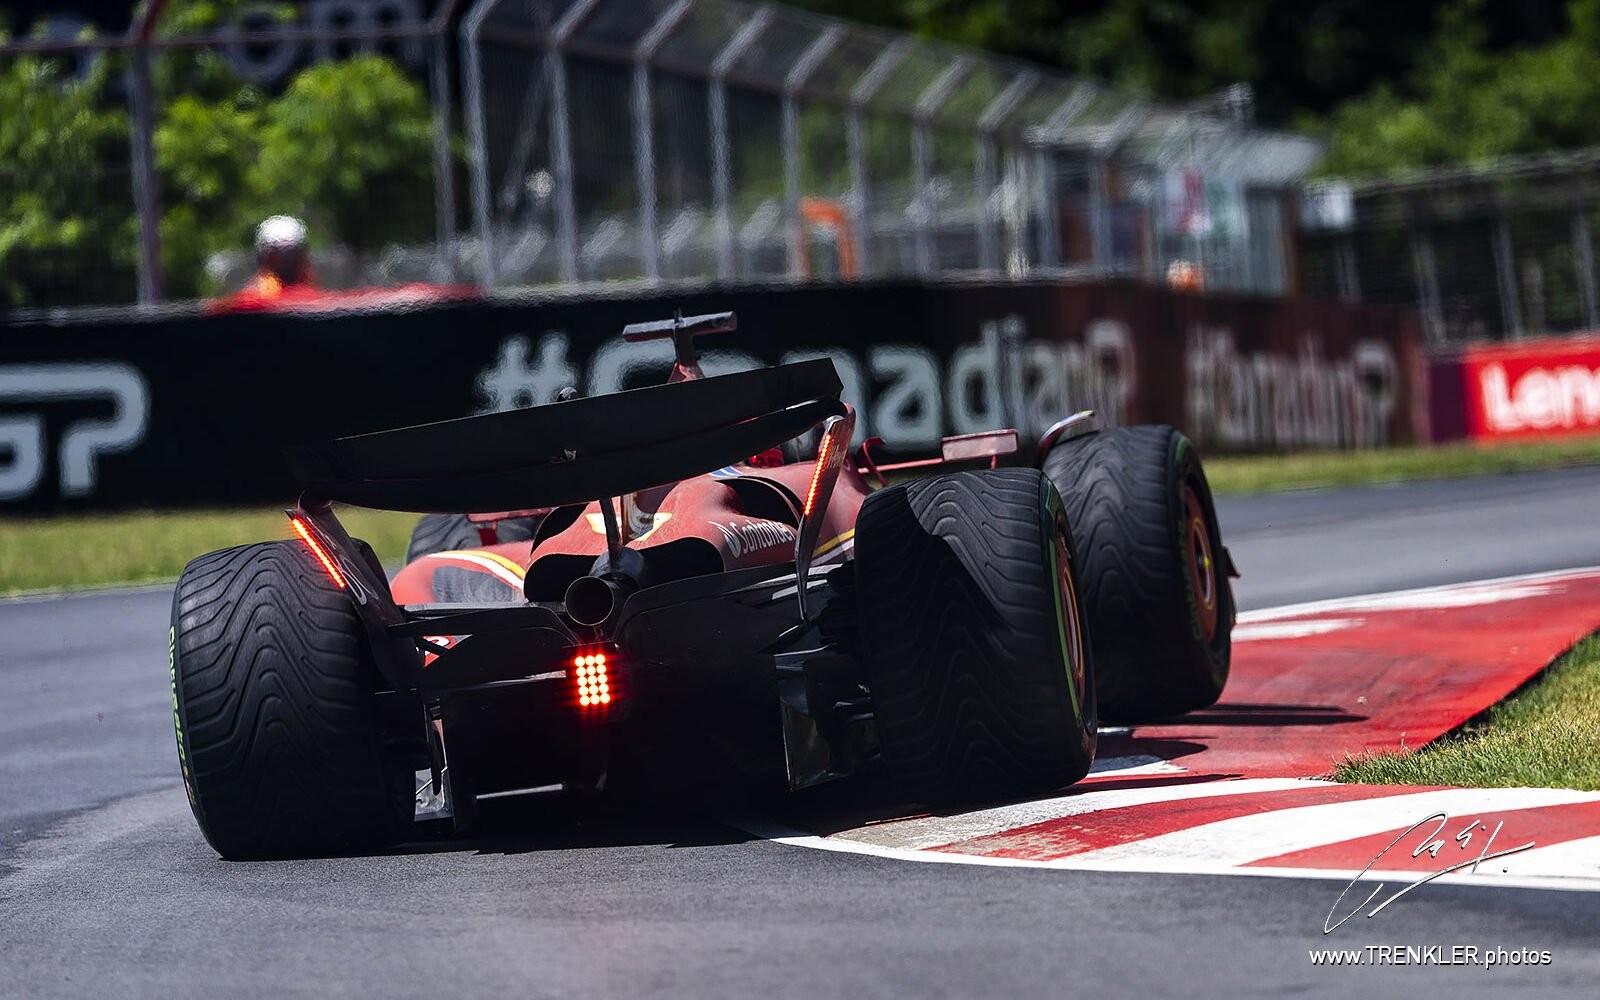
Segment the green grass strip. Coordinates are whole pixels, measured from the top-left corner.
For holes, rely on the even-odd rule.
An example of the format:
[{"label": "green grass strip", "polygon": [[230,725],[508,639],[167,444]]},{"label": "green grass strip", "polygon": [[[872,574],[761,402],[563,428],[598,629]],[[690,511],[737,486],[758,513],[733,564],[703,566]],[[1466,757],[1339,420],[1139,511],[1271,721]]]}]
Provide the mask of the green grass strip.
[{"label": "green grass strip", "polygon": [[1354,783],[1440,785],[1475,787],[1548,787],[1600,790],[1600,636],[1591,636],[1572,649],[1541,677],[1463,729],[1414,751],[1351,758],[1337,766],[1334,779]]},{"label": "green grass strip", "polygon": [[1204,459],[1206,475],[1215,494],[1258,493],[1300,488],[1365,485],[1375,483],[1482,475],[1600,464],[1600,435],[1522,443],[1487,445],[1460,443],[1430,447],[1401,447],[1358,451],[1318,452],[1249,456],[1209,456]]},{"label": "green grass strip", "polygon": [[[0,516],[0,593],[144,582],[175,578],[187,561],[202,553],[232,545],[287,536],[286,520],[278,509],[265,507],[221,510],[159,511],[49,517]],[[1204,463],[1214,492],[1232,494],[1485,474],[1600,464],[1600,436],[1494,446],[1463,444],[1350,452],[1324,452],[1235,457],[1211,456]],[[340,514],[353,535],[368,540],[387,564],[402,558],[416,516],[348,507]]]},{"label": "green grass strip", "polygon": [[[208,551],[252,542],[291,537],[291,528],[280,508],[182,511],[144,511],[114,514],[73,515],[44,518],[0,517],[0,593],[168,580],[176,578],[189,560]],[[417,515],[342,507],[338,515],[353,536],[366,539],[386,564],[402,559]]]}]

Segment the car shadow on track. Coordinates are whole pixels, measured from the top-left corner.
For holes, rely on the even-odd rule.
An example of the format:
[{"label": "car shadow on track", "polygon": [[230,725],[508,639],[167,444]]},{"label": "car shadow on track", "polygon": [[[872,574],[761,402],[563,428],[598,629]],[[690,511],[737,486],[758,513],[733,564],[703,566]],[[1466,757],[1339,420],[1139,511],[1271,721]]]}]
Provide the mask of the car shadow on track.
[{"label": "car shadow on track", "polygon": [[[1271,727],[1338,725],[1364,722],[1369,717],[1349,712],[1338,705],[1317,705],[1250,703],[1219,703],[1210,707],[1166,720],[1153,721],[1144,725],[1201,727],[1218,726]],[[1141,727],[1134,727],[1135,734]]]},{"label": "car shadow on track", "polygon": [[[1332,705],[1221,703],[1203,711],[1102,733],[1095,769],[1084,782],[1038,795],[944,804],[908,802],[876,767],[854,778],[796,792],[770,787],[712,794],[574,797],[542,796],[483,803],[471,832],[457,836],[443,823],[432,832],[387,853],[405,855],[465,852],[488,856],[641,846],[684,848],[731,845],[757,839],[729,817],[763,818],[788,828],[821,835],[914,817],[954,815],[1096,792],[1215,781],[1240,776],[1200,766],[1180,772],[1178,762],[1210,749],[1207,730],[1223,732],[1240,727],[1320,726],[1359,723],[1366,718]],[[1169,731],[1181,726],[1182,739]]]},{"label": "car shadow on track", "polygon": [[470,830],[456,835],[446,822],[431,824],[422,837],[389,850],[388,854],[407,855],[466,852],[481,855],[517,855],[587,849],[656,846],[672,849],[730,845],[752,840],[750,835],[718,821],[715,813],[703,803],[676,806],[630,801],[564,800],[557,798],[544,798],[532,801],[483,804]]}]

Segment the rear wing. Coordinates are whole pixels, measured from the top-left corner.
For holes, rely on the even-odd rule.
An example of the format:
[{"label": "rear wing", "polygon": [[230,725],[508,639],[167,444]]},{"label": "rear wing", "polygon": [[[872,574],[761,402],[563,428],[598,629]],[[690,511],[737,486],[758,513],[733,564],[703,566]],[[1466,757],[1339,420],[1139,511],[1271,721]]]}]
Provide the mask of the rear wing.
[{"label": "rear wing", "polygon": [[290,470],[312,497],[383,509],[418,512],[476,513],[581,503],[662,485],[728,465],[807,432],[828,418],[845,412],[838,397],[843,387],[831,360],[819,359],[784,365],[355,436],[284,450]]}]

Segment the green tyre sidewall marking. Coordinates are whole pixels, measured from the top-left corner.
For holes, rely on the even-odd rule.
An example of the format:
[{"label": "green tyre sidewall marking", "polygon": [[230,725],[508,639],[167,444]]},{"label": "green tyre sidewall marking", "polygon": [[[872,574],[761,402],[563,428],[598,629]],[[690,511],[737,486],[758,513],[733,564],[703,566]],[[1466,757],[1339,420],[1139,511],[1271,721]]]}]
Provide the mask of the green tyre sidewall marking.
[{"label": "green tyre sidewall marking", "polygon": [[176,643],[177,608],[169,625],[169,674],[172,692],[173,723],[182,780],[191,809],[199,820],[200,808],[193,781],[187,750],[183,717],[183,707],[180,701]]},{"label": "green tyre sidewall marking", "polygon": [[[1189,564],[1190,558],[1187,514],[1183,502],[1183,491],[1186,485],[1186,478],[1183,474],[1184,461],[1192,446],[1187,436],[1178,431],[1173,434],[1175,445],[1173,453],[1174,489],[1169,501],[1175,509],[1176,544],[1181,555],[1183,574],[1183,586],[1191,636],[1196,642],[1206,646],[1199,608]],[[1211,526],[1205,525],[1208,534]]]},{"label": "green tyre sidewall marking", "polygon": [[1040,476],[1044,515],[1044,536],[1050,560],[1051,590],[1054,596],[1054,605],[1059,643],[1069,696],[1075,718],[1084,719],[1084,710],[1074,675],[1074,666],[1067,637],[1061,588],[1061,576],[1054,536],[1057,530],[1057,519],[1060,512],[1058,492],[1047,477]]},{"label": "green tyre sidewall marking", "polygon": [[1193,460],[1196,466],[1188,476],[1183,474],[1184,463],[1192,451],[1192,442],[1182,432],[1174,432],[1174,456],[1176,491],[1170,500],[1177,509],[1175,520],[1178,544],[1183,555],[1183,586],[1191,636],[1206,658],[1208,673],[1215,679],[1225,667],[1223,636],[1232,630],[1225,627],[1224,619],[1233,613],[1232,597],[1218,564],[1212,568],[1219,617],[1216,632],[1212,640],[1206,640],[1200,614],[1199,599],[1188,564],[1191,555],[1188,544],[1187,514],[1183,509],[1183,489],[1192,479],[1194,491],[1205,515],[1205,529],[1213,545],[1213,560],[1219,559],[1222,546],[1212,495],[1197,456]]}]

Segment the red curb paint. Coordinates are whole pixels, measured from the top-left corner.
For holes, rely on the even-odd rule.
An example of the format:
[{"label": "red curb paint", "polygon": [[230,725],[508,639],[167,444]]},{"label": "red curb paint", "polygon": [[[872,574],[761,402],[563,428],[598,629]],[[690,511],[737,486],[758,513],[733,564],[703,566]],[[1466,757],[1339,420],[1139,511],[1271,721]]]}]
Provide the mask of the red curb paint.
[{"label": "red curb paint", "polygon": [[[1167,724],[1135,727],[1131,736],[1106,736],[1100,744],[1101,757],[1150,754],[1148,747],[1184,743],[1198,748],[1173,761],[1184,770],[1253,777],[1324,776],[1346,755],[1414,749],[1450,731],[1507,696],[1600,624],[1600,571],[1558,579],[1506,584],[1504,590],[1525,595],[1514,599],[1495,599],[1496,588],[1481,588],[1488,603],[1432,609],[1333,607],[1258,624],[1241,622],[1242,635],[1250,629],[1358,620],[1356,624],[1304,638],[1266,638],[1236,642],[1231,673],[1222,703]],[[1418,597],[1417,601],[1447,601],[1467,588],[1441,588]]]},{"label": "red curb paint", "polygon": [[1141,804],[1054,819],[995,834],[931,848],[938,851],[1044,861],[1052,860],[1188,829],[1223,820],[1291,808],[1366,799],[1417,790],[1400,787],[1392,789],[1350,785],[1318,785],[1304,788]]},{"label": "red curb paint", "polygon": [[[1412,830],[1406,827],[1252,861],[1247,867],[1288,867],[1341,870],[1361,870],[1382,853],[1374,868],[1385,871],[1435,872],[1444,866],[1471,860],[1482,854],[1509,850],[1532,842],[1538,849],[1600,834],[1600,802],[1586,802],[1495,812],[1481,816],[1469,815],[1449,816],[1442,825],[1436,821],[1426,822]],[[1402,786],[1350,786],[1343,787],[1368,791],[1381,787],[1385,792],[1404,793],[1427,789]],[[1482,862],[1491,871],[1499,871],[1497,859]]]},{"label": "red curb paint", "polygon": [[[922,843],[945,834],[951,842],[921,849],[924,857],[969,862],[977,858],[1113,870],[1357,872],[1384,853],[1375,870],[1429,873],[1479,856],[1497,826],[1490,853],[1534,842],[1534,851],[1600,835],[1600,800],[1533,807],[1527,790],[1470,792],[1422,787],[1286,783],[1270,790],[1225,791],[1229,778],[1302,779],[1324,776],[1344,756],[1418,748],[1457,727],[1514,691],[1600,624],[1600,568],[1273,609],[1244,616],[1235,636],[1233,665],[1224,703],[1173,721],[1101,736],[1099,758],[1110,769],[1014,814],[1021,825],[1005,830],[953,814],[948,830],[921,817],[905,836]],[[1363,815],[1392,823],[1396,807],[1341,806],[1433,791],[1449,802],[1468,800],[1487,805],[1483,815],[1453,815],[1440,831],[1427,822],[1384,851],[1406,828],[1362,834]],[[1600,889],[1600,861],[1573,860],[1578,849],[1553,852],[1518,874],[1514,855],[1497,866],[1492,859],[1478,873],[1483,880],[1563,877],[1569,887]],[[837,817],[830,823],[806,824],[846,850],[876,851],[896,842],[893,833],[851,840],[861,821]],[[1064,814],[1083,793],[1105,796],[1094,811],[1048,817],[1056,801]],[[1117,804],[1150,789],[1170,789],[1180,797],[1154,802]],[[1225,862],[1216,852],[1230,828],[1241,837]],[[1140,854],[1140,841],[1175,834],[1155,853]],[[1253,855],[1324,838],[1330,843],[1268,856]],[[1284,837],[1274,845],[1278,812],[1304,807],[1308,811],[1283,817]],[[1207,833],[1203,828],[1231,820],[1243,823]]]}]

